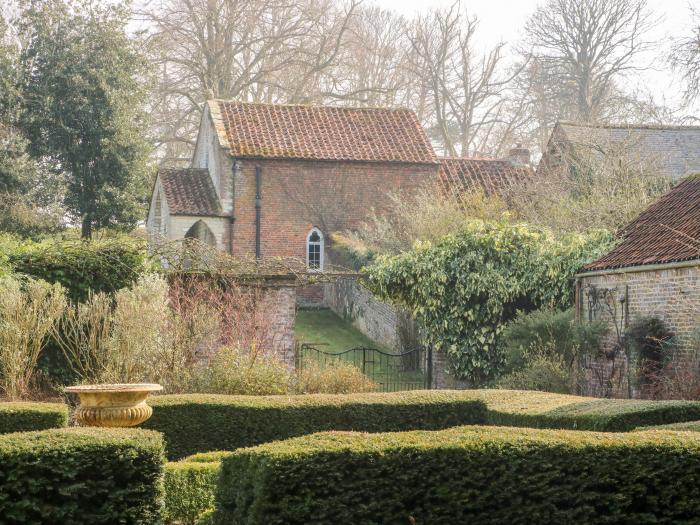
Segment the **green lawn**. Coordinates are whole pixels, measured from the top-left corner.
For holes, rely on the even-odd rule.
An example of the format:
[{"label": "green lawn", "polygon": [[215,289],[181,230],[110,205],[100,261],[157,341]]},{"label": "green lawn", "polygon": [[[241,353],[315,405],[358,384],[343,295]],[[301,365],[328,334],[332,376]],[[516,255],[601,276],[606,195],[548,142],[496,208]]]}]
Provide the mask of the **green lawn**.
[{"label": "green lawn", "polygon": [[317,348],[333,353],[338,353],[356,347],[376,348],[385,351],[389,351],[384,347],[379,345],[367,337],[349,323],[342,319],[329,309],[316,309],[314,310],[298,310],[296,319],[295,336],[300,343],[325,343]]}]

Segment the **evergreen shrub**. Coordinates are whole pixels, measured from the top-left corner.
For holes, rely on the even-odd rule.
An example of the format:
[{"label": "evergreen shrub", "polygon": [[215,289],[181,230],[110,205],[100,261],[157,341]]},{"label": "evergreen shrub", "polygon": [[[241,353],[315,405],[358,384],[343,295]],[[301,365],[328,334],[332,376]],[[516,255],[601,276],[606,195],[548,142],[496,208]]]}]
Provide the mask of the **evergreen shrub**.
[{"label": "evergreen shrub", "polygon": [[432,432],[424,431],[378,434],[330,432],[242,449],[223,459],[214,518],[216,525],[246,524],[250,525],[368,523],[466,523],[500,525],[529,525],[535,523],[633,524],[696,524],[700,513],[700,487],[696,482],[700,466],[700,434],[663,432],[646,432],[618,434],[471,426]]},{"label": "evergreen shrub", "polygon": [[121,523],[151,525],[162,521],[162,482],[164,450],[162,438],[157,432],[128,429],[72,428],[8,434],[0,437],[0,519],[3,523],[92,525]]}]

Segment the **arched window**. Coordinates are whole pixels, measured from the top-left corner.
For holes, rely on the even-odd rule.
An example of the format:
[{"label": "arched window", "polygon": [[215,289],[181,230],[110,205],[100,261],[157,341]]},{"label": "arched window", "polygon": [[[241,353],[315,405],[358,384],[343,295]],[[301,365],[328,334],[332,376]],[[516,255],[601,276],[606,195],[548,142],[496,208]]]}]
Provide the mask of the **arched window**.
[{"label": "arched window", "polygon": [[184,238],[192,239],[196,239],[201,242],[212,247],[216,247],[216,239],[213,233],[207,224],[203,220],[199,220],[194,223],[186,233]]},{"label": "arched window", "polygon": [[321,232],[318,228],[313,228],[307,236],[307,267],[312,270],[323,270],[324,256],[324,249],[323,236]]}]

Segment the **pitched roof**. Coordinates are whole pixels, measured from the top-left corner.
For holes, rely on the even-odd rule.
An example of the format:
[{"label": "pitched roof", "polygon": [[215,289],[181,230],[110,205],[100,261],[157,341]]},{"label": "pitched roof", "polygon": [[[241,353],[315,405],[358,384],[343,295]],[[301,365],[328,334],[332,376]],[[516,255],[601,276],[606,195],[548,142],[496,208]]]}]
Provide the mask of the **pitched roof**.
[{"label": "pitched roof", "polygon": [[481,188],[486,195],[498,195],[503,196],[511,188],[522,183],[534,175],[532,167],[524,165],[515,165],[509,160],[486,159],[482,158],[445,158],[440,160],[441,164],[440,171],[440,179],[447,190],[457,193],[471,192]]},{"label": "pitched roof", "polygon": [[170,214],[175,215],[208,216],[222,216],[222,209],[212,181],[207,169],[181,168],[171,168],[169,169],[161,169],[158,173]]},{"label": "pitched roof", "polygon": [[228,149],[233,157],[275,158],[350,161],[421,163],[436,163],[437,159],[430,143],[414,112],[405,109],[354,108],[342,107],[260,104],[218,100],[209,100],[208,105],[221,146]]},{"label": "pitched roof", "polygon": [[606,255],[583,267],[582,272],[654,264],[659,264],[700,259],[700,174],[687,178],[649,207],[620,231],[622,242]]},{"label": "pitched roof", "polygon": [[[696,126],[592,125],[566,122],[559,122],[555,128],[550,139],[550,147],[557,142],[565,142],[575,149],[613,145],[624,146],[629,149],[642,161],[651,162],[661,174],[679,180],[688,175],[700,171],[700,127]],[[540,165],[548,163],[548,155],[544,154]]]}]

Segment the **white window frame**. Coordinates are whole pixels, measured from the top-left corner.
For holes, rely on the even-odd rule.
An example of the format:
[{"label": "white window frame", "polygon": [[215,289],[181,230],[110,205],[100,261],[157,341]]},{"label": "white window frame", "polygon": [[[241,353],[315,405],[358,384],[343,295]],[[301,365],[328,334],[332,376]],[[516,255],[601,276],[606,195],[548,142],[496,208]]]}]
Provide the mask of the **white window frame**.
[{"label": "white window frame", "polygon": [[[306,247],[306,263],[308,271],[315,271],[319,272],[323,271],[324,267],[324,236],[320,229],[314,226],[307,235],[305,249]],[[319,250],[319,268],[310,268],[309,251],[309,247],[313,244],[318,244],[320,249]],[[310,240],[313,233],[317,233],[319,237],[319,241],[318,242]]]}]

